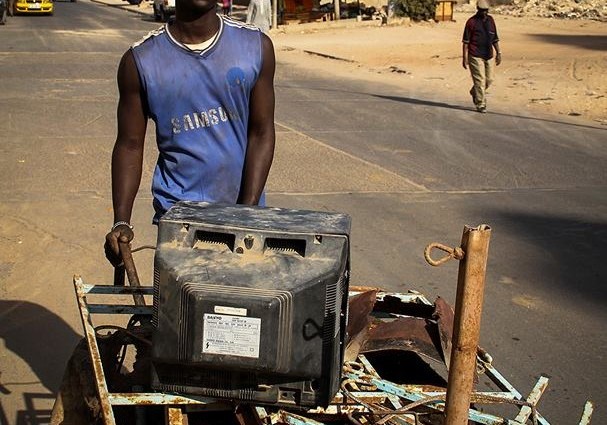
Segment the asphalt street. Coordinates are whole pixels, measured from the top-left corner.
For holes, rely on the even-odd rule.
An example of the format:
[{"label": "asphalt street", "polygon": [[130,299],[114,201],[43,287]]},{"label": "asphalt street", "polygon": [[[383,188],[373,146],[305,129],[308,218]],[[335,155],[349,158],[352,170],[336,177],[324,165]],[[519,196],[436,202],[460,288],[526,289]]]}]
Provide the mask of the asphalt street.
[{"label": "asphalt street", "polygon": [[[455,261],[434,269],[424,263],[423,250],[430,241],[458,245],[464,225],[490,224],[492,231],[481,339],[481,345],[494,356],[494,365],[525,395],[541,374],[552,378],[538,410],[553,424],[573,424],[578,422],[585,400],[592,399],[596,405],[594,424],[607,423],[605,391],[607,339],[606,279],[607,219],[607,131],[589,122],[554,116],[532,116],[504,108],[483,115],[438,94],[363,81],[346,81],[297,68],[277,54],[277,152],[268,184],[268,203],[272,206],[345,212],[352,216],[352,283],[398,291],[417,290],[432,299],[439,295],[454,303],[457,268]],[[71,284],[75,272],[91,283],[111,283],[112,270],[105,261],[101,247],[112,218],[108,162],[115,137],[116,73],[118,61],[129,45],[159,25],[150,17],[86,0],[57,3],[54,17],[18,16],[0,29],[4,41],[0,47],[0,177],[0,424],[45,424],[68,356],[82,333]],[[152,123],[148,129],[144,176],[133,217],[138,245],[155,243],[149,186],[156,155]],[[136,258],[142,281],[151,282],[151,256],[145,253]]]}]

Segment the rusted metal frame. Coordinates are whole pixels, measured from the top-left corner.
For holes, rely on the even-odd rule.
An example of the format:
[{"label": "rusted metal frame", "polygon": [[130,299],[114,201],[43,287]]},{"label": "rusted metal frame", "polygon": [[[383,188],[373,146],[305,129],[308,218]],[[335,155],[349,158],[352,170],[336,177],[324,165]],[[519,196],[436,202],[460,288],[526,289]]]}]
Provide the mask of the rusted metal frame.
[{"label": "rusted metal frame", "polygon": [[86,294],[103,295],[126,295],[130,293],[151,294],[152,287],[116,287],[105,285],[96,285],[84,284],[79,276],[74,276],[74,285],[93,369],[97,385],[97,389],[105,425],[115,425],[112,406],[116,405],[129,406],[136,406],[163,405],[172,406],[167,412],[167,422],[172,425],[178,425],[183,423],[183,414],[179,422],[179,415],[181,410],[174,407],[180,405],[210,405],[219,403],[216,399],[201,397],[189,397],[158,393],[109,393],[98,346],[94,326],[92,322],[91,314],[95,313],[108,314],[152,314],[152,307],[105,304],[89,304],[86,298]]},{"label": "rusted metal frame", "polygon": [[251,412],[255,415],[257,420],[262,423],[266,423],[267,421],[267,417],[269,420],[269,415],[265,408],[261,406],[254,406],[253,408],[253,412]]},{"label": "rusted metal frame", "polygon": [[[130,295],[140,297],[153,294],[153,287],[128,287],[104,285],[100,285],[82,284],[82,291],[84,294],[105,295]],[[153,310],[151,306],[139,305],[118,304],[96,303],[87,303],[88,313],[95,314],[152,314]]]},{"label": "rusted metal frame", "polygon": [[[522,399],[517,391],[512,392],[508,391],[481,391],[477,392],[474,392],[475,396],[482,398],[484,397],[490,399],[503,399],[505,403],[510,400],[520,400]],[[417,393],[428,397],[434,396],[445,395],[446,391],[432,391],[423,386],[406,384],[402,384],[398,386],[411,393]],[[373,374],[365,375],[358,371],[353,371],[354,375],[352,377],[356,376],[355,380],[362,381],[368,381],[368,375],[378,379],[383,379],[378,375],[371,375]],[[387,393],[386,397],[390,397],[391,395]]]},{"label": "rusted metal frame", "polygon": [[[380,390],[414,402],[421,400],[429,396],[420,392],[407,390],[407,386],[398,385],[384,380],[371,377],[365,377],[363,381],[375,386]],[[519,422],[489,414],[480,412],[474,409],[469,409],[468,414],[468,419],[481,424],[490,425],[520,425]],[[443,402],[432,401],[425,405],[438,411],[444,411],[445,406]],[[360,380],[362,377],[350,372],[344,375],[352,379]],[[512,398],[504,398],[505,403]]]},{"label": "rusted metal frame", "polygon": [[[546,389],[548,384],[548,378],[544,376],[541,376],[527,398],[526,402],[527,401],[535,406],[536,405]],[[532,412],[531,407],[527,406],[522,406],[515,420],[521,423],[526,423],[528,419]]]},{"label": "rusted metal frame", "polygon": [[[376,391],[352,391],[351,394],[363,401],[369,403],[381,403],[385,401],[389,394],[383,393]],[[348,398],[344,396],[342,392],[338,392],[332,401],[330,405],[338,405],[342,406],[348,403]]]},{"label": "rusted metal frame", "polygon": [[182,396],[160,393],[108,393],[108,398],[111,404],[115,406],[142,405],[208,405],[217,403],[217,399],[206,398],[202,397],[198,398],[193,396]]},{"label": "rusted metal frame", "polygon": [[172,425],[185,425],[184,417],[183,413],[180,407],[172,406],[167,406],[165,409],[165,423]]},{"label": "rusted metal frame", "polygon": [[153,287],[150,286],[132,287],[127,286],[123,287],[108,285],[104,285],[88,284],[82,283],[82,291],[84,294],[107,295],[129,295],[136,294],[149,295],[153,295]]},{"label": "rusted metal frame", "polygon": [[[325,425],[321,422],[315,421],[315,420],[286,411],[280,409],[275,415],[271,415],[272,417],[272,424],[276,423],[292,425]],[[273,422],[276,420],[278,422]]]},{"label": "rusted metal frame", "polygon": [[[518,400],[513,394],[506,392],[496,392],[485,391],[481,392],[473,392],[472,394],[478,399],[496,400],[501,399],[505,403],[512,400]],[[443,391],[429,391],[419,390],[419,393],[425,396],[431,397],[436,396],[445,396],[447,392]],[[404,386],[408,391],[417,392],[416,386]],[[501,403],[498,401],[490,401],[493,403]]]},{"label": "rusted metal frame", "polygon": [[497,385],[500,390],[506,391],[513,394],[516,399],[520,400],[524,399],[523,398],[522,394],[502,375],[495,369],[491,363],[486,362],[482,359],[478,359],[483,365],[485,369],[485,373],[493,383]]},{"label": "rusted metal frame", "polygon": [[99,398],[102,414],[105,425],[115,425],[115,420],[110,402],[108,397],[109,391],[107,385],[105,376],[102,365],[100,352],[97,343],[95,331],[88,308],[85,294],[83,292],[83,283],[80,276],[74,276],[73,281],[83,326],[88,345],[88,349],[92,365],[95,378],[97,382],[97,391]]},{"label": "rusted metal frame", "polygon": [[153,311],[151,307],[143,306],[116,305],[94,304],[88,304],[88,309],[91,314],[127,314],[131,315],[136,314],[146,315],[147,314],[151,315]]},{"label": "rusted metal frame", "polygon": [[373,366],[372,365],[365,356],[361,354],[361,355],[358,356],[358,360],[362,365],[364,369],[369,375],[374,376],[379,378],[380,376]]},{"label": "rusted metal frame", "polygon": [[[338,392],[335,397],[327,408],[319,408],[307,410],[306,414],[319,415],[349,415],[355,413],[374,413],[365,406],[357,403],[344,396],[343,392]],[[377,404],[377,405],[390,403],[395,408],[401,404],[397,397],[384,392],[372,391],[362,391],[360,392],[351,392],[350,395],[367,404]],[[415,424],[415,414],[411,412],[410,416],[413,416],[413,422],[399,418],[391,418],[395,422],[404,425],[408,425]]]},{"label": "rusted metal frame", "polygon": [[[404,414],[396,416],[387,416],[380,421],[385,421],[389,420],[393,422],[398,424],[409,425],[417,425],[418,423],[416,413],[412,412],[408,415]],[[400,410],[403,406],[398,397],[390,394],[387,397],[387,398],[393,410]],[[412,418],[407,417],[412,415]]]},{"label": "rusted metal frame", "polygon": [[[481,362],[485,370],[484,374],[485,373],[493,383],[497,385],[501,390],[509,392],[513,395],[515,400],[523,400],[524,398],[520,392],[502,375],[495,368],[492,364],[479,357],[477,361]],[[537,420],[539,424],[544,425],[549,425],[549,422],[537,411]]]}]

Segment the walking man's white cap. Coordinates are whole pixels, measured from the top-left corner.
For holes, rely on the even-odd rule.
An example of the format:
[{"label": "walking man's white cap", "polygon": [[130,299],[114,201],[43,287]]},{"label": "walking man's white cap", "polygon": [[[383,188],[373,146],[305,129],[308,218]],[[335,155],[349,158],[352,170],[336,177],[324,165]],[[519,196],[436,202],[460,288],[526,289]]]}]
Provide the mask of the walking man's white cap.
[{"label": "walking man's white cap", "polygon": [[477,3],[477,9],[489,9],[490,5],[488,0],[478,0]]}]

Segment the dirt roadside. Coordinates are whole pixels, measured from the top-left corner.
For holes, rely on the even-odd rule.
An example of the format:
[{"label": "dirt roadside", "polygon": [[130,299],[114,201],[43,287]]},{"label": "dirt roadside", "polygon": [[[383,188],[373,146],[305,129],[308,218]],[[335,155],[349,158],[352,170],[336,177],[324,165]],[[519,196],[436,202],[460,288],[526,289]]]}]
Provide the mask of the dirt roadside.
[{"label": "dirt roadside", "polygon": [[[464,24],[470,13],[456,13],[453,22],[402,23],[380,27],[379,22],[342,22],[334,26],[320,23],[284,26],[270,33],[280,59],[346,78],[358,78],[378,80],[417,92],[428,93],[448,101],[472,106],[468,93],[471,82],[469,74],[461,65],[461,38]],[[500,36],[503,62],[497,69],[495,84],[490,90],[488,107],[515,110],[519,113],[543,113],[565,115],[607,126],[607,23],[589,20],[572,20],[494,15]],[[317,53],[346,60],[332,59],[311,54],[305,51]]]},{"label": "dirt roadside", "polygon": [[[379,21],[361,21],[351,20],[285,25],[271,31],[270,35],[275,45],[277,59],[344,78],[364,79],[380,81],[417,93],[423,93],[450,102],[472,106],[468,92],[471,85],[470,74],[461,66],[461,38],[465,21],[473,12],[455,12],[453,21],[412,23],[402,19],[390,21],[388,25],[381,26]],[[496,69],[495,81],[488,96],[489,111],[493,107],[518,113],[562,115],[607,127],[607,23],[593,20],[547,18],[493,14],[498,28],[503,63]],[[138,7],[121,0],[91,0],[96,2],[117,6],[144,15],[153,15],[150,2],[142,2]],[[238,6],[235,10],[235,19],[245,20],[246,7]]]}]

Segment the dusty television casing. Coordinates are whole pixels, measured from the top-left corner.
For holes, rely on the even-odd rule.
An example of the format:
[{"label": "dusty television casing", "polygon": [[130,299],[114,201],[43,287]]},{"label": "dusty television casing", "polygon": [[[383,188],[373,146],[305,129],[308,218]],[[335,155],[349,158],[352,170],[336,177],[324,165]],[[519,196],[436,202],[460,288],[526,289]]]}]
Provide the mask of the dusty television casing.
[{"label": "dusty television casing", "polygon": [[349,242],[350,220],[348,215],[322,212],[189,202],[179,202],[160,219],[154,267],[154,331],[152,352],[153,364],[152,388],[159,390],[231,399],[252,403],[308,407],[328,405],[339,388],[346,330],[349,265]]}]

